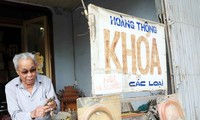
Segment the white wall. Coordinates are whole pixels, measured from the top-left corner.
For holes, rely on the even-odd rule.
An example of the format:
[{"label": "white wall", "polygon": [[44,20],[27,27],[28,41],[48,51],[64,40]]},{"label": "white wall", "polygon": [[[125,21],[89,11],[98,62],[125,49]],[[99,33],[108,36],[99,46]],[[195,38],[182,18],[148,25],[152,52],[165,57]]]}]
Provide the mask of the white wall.
[{"label": "white wall", "polygon": [[175,89],[176,93],[178,94],[180,103],[182,103],[183,109],[185,113],[185,120],[200,120],[200,105],[199,100],[200,102],[200,96],[198,95],[200,90],[200,79],[199,81],[200,75],[200,46],[199,48],[200,42],[200,8],[199,10],[200,1],[198,0],[194,1],[182,0],[166,0],[166,12],[169,31],[169,41],[171,49],[172,65],[173,72],[172,74],[174,79]]}]

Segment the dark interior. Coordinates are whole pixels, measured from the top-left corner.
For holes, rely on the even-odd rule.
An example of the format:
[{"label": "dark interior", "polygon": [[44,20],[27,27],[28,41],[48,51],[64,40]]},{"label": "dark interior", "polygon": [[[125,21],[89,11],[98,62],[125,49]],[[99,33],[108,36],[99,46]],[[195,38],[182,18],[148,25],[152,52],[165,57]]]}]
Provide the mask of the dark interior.
[{"label": "dark interior", "polygon": [[[47,8],[43,7],[35,6],[28,4],[23,4],[14,2],[4,1],[0,1],[0,16],[2,21],[4,17],[7,21],[7,19],[11,19],[8,21],[7,22],[15,24],[17,24],[18,21],[18,24],[23,24],[21,23],[25,20],[27,20],[38,17],[42,16],[46,15],[45,16],[49,17],[50,20],[51,18],[51,11]],[[5,20],[4,22],[6,22]]]},{"label": "dark interior", "polygon": [[[5,93],[5,87],[6,83],[10,81],[12,79],[17,76],[12,61],[14,55],[18,53],[22,52],[22,45],[23,34],[22,30],[23,22],[26,20],[28,20],[39,17],[44,16],[48,17],[48,23],[51,29],[52,18],[51,11],[48,9],[44,7],[40,7],[26,4],[22,4],[13,2],[5,1],[0,1],[0,120],[4,119],[5,115],[6,117],[8,116],[6,100]],[[50,28],[50,34],[52,31],[51,30]],[[51,40],[52,36],[50,36]]]}]

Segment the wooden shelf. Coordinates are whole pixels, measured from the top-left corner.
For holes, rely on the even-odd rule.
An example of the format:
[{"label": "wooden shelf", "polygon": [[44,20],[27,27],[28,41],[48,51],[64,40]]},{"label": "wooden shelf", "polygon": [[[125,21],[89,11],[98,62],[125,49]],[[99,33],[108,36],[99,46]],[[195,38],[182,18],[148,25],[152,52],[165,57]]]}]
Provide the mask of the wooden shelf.
[{"label": "wooden shelf", "polygon": [[121,118],[127,118],[141,116],[145,114],[146,113],[124,113],[120,115],[123,117]]},{"label": "wooden shelf", "polygon": [[68,110],[68,109],[77,111],[77,105],[76,101],[78,97],[79,99],[78,91],[73,87],[75,86],[65,86],[61,102],[61,110],[63,111]]}]

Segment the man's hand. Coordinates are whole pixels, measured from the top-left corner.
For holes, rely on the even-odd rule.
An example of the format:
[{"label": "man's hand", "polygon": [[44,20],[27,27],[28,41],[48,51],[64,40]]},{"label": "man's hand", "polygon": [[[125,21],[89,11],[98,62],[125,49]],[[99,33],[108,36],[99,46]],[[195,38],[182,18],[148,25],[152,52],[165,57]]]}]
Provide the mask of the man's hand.
[{"label": "man's hand", "polygon": [[43,117],[47,114],[46,113],[53,111],[55,108],[56,110],[57,105],[55,101],[53,100],[55,99],[50,99],[52,98],[48,99],[46,104],[44,106],[40,106],[35,109],[35,110],[31,112],[31,118],[34,118]]},{"label": "man's hand", "polygon": [[41,106],[37,107],[34,111],[31,112],[31,118],[33,118],[44,117],[48,111],[49,112],[51,110],[51,106]]},{"label": "man's hand", "polygon": [[55,99],[50,99],[52,100],[48,100],[47,104],[45,104],[45,106],[49,106],[49,107],[47,110],[46,108],[46,112],[52,111],[52,110],[56,109],[57,105],[55,101],[53,100]]}]

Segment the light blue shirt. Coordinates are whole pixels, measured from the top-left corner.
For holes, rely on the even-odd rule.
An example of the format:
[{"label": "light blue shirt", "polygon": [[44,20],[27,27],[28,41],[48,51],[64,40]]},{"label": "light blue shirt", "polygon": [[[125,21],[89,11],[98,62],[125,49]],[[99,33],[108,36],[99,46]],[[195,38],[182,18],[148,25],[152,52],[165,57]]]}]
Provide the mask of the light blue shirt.
[{"label": "light blue shirt", "polygon": [[[46,102],[46,98],[47,99],[54,97],[57,104],[57,109],[56,111],[60,110],[60,103],[56,96],[51,80],[47,77],[43,75],[39,75],[38,73],[33,89],[32,94],[29,93],[24,87],[19,78],[20,77],[17,77],[10,81],[5,87],[6,97],[9,114],[11,115],[12,120],[32,120],[30,115],[33,110],[37,107],[39,106],[43,106]],[[41,118],[37,118],[34,120],[50,120],[50,114],[47,114],[45,117]]]}]

